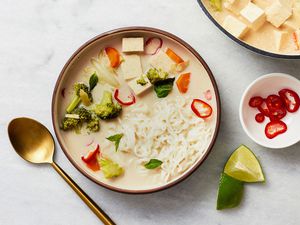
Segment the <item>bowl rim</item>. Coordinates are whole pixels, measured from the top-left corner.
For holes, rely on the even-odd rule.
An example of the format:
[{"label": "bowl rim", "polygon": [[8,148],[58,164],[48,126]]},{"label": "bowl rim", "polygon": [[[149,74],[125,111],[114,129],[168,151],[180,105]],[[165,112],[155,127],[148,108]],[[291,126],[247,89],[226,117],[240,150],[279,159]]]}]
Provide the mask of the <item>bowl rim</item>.
[{"label": "bowl rim", "polygon": [[270,73],[261,76],[256,79],[249,84],[243,93],[240,101],[239,110],[239,116],[240,122],[244,131],[253,141],[262,146],[267,148],[278,149],[286,148],[291,146],[299,142],[300,140],[300,139],[295,141],[279,147],[277,146],[269,145],[256,139],[249,131],[246,125],[245,124],[243,117],[243,103],[245,102],[245,98],[251,88],[258,82],[264,79],[269,78],[276,77],[280,77],[292,80],[300,84],[300,80],[291,75],[284,73]]},{"label": "bowl rim", "polygon": [[281,54],[275,53],[260,49],[256,47],[250,45],[245,42],[242,41],[231,34],[220,25],[214,18],[210,13],[202,2],[202,0],[197,0],[198,4],[199,4],[203,11],[206,15],[215,25],[217,27],[221,30],[224,34],[235,42],[247,49],[258,54],[274,58],[283,59],[300,59],[300,54],[298,55],[293,55]]},{"label": "bowl rim", "polygon": [[[52,124],[54,129],[55,135],[62,150],[74,167],[86,177],[97,184],[112,191],[129,194],[143,194],[156,192],[164,190],[169,188],[179,183],[184,180],[188,177],[205,161],[212,149],[216,141],[219,132],[221,117],[221,104],[219,92],[216,81],[210,69],[202,57],[198,53],[197,51],[184,41],[178,37],[168,32],[156,28],[141,26],[132,26],[128,27],[124,27],[111,30],[98,35],[94,37],[87,41],[78,48],[71,56],[65,64],[60,73],[58,77],[53,91],[52,98],[51,115],[52,113]],[[179,43],[187,49],[191,53],[195,56],[198,61],[202,64],[208,75],[210,79],[214,89],[216,97],[217,112],[216,113],[216,125],[214,133],[211,141],[205,153],[191,169],[186,173],[173,180],[173,181],[161,186],[153,188],[142,190],[134,190],[119,188],[106,184],[94,178],[78,166],[66,149],[65,149],[59,134],[59,128],[54,121],[57,121],[57,116],[54,111],[55,99],[58,93],[58,88],[61,81],[64,76],[66,70],[70,64],[76,56],[88,46],[94,42],[105,37],[113,35],[124,32],[129,32],[131,31],[137,31],[150,32],[162,35],[175,41]]]}]

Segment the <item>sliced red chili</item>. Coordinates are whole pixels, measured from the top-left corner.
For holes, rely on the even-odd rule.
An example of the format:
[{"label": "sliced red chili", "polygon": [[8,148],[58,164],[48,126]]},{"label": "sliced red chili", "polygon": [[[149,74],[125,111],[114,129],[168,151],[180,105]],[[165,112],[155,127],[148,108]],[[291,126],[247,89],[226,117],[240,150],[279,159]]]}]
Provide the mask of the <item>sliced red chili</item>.
[{"label": "sliced red chili", "polygon": [[273,121],[280,120],[286,116],[287,112],[285,108],[278,108],[280,109],[276,109],[270,110],[269,115],[271,121]]},{"label": "sliced red chili", "polygon": [[116,89],[114,93],[114,97],[120,104],[128,106],[134,104],[136,101],[135,97],[132,93],[128,96],[128,100],[129,99],[131,100],[126,102],[122,100],[119,98],[119,89]]},{"label": "sliced red chili", "polygon": [[281,96],[275,95],[269,95],[265,101],[266,101],[267,106],[270,111],[271,111],[279,109],[284,108],[284,104],[281,98],[279,97]]},{"label": "sliced red chili", "polygon": [[265,133],[267,137],[267,138],[272,139],[279,135],[280,134],[285,133],[287,130],[287,125],[282,121],[272,121],[268,123],[265,128]]},{"label": "sliced red chili", "polygon": [[262,113],[258,113],[257,115],[256,113],[255,119],[258,123],[262,123],[265,119],[265,115]]},{"label": "sliced red chili", "polygon": [[100,170],[100,168],[97,158],[100,154],[100,147],[101,146],[97,145],[96,149],[90,152],[85,156],[83,156],[81,157],[82,161],[84,161],[86,163],[87,167],[89,167],[91,170],[96,171]]},{"label": "sliced red chili", "polygon": [[191,108],[192,110],[198,117],[203,118],[209,118],[207,117],[211,116],[212,112],[213,111],[211,106],[207,103],[199,99],[195,99],[192,101]]},{"label": "sliced red chili", "polygon": [[258,105],[258,110],[262,113],[267,117],[269,117],[269,114],[270,112],[264,99],[262,103],[259,107]]},{"label": "sliced red chili", "polygon": [[280,96],[283,101],[287,111],[292,113],[298,111],[300,104],[300,100],[299,96],[295,91],[288,89],[283,89],[278,92]]},{"label": "sliced red chili", "polygon": [[252,97],[249,101],[249,106],[255,108],[259,107],[261,104],[262,106],[262,104],[264,100],[263,98],[259,96],[254,96],[256,97]]}]

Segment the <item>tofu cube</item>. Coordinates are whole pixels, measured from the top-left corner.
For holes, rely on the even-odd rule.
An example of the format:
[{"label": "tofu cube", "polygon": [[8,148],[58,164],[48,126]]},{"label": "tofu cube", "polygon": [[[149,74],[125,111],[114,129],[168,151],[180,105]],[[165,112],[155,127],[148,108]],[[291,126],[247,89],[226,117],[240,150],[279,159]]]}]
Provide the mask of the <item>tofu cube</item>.
[{"label": "tofu cube", "polygon": [[276,48],[278,51],[281,50],[284,45],[285,44],[286,44],[288,40],[289,34],[287,31],[280,31],[274,30],[274,37]]},{"label": "tofu cube", "polygon": [[251,2],[249,2],[247,6],[243,9],[242,9],[240,13],[249,23],[251,28],[256,31],[257,30],[265,23],[266,19],[266,17],[264,11],[256,5]]},{"label": "tofu cube", "polygon": [[292,30],[296,30],[300,28],[300,2],[298,7],[296,4],[293,9],[293,15],[284,23],[284,27],[285,26]]},{"label": "tofu cube", "polygon": [[283,5],[279,2],[275,1],[271,6],[267,8],[265,12],[267,17],[267,21],[268,21],[274,26],[277,28],[279,28],[292,14],[291,9]]},{"label": "tofu cube", "polygon": [[166,72],[170,73],[174,72],[174,68],[176,68],[176,65],[165,52],[161,51],[160,52],[153,56],[152,57],[150,60],[150,65],[155,68],[157,69],[161,69]]},{"label": "tofu cube", "polygon": [[223,23],[223,25],[224,29],[225,29],[234,36],[238,38],[242,38],[246,33],[248,30],[248,29],[247,25],[242,22],[236,18],[230,15],[226,17]]},{"label": "tofu cube", "polygon": [[244,1],[236,0],[226,0],[224,3],[224,7],[231,12],[237,15],[239,15],[242,8],[243,9],[245,7],[245,3]]},{"label": "tofu cube", "polygon": [[131,54],[133,55],[124,55],[124,61],[121,65],[121,69],[125,80],[131,79],[139,76],[143,73],[142,69],[140,56],[135,54]]},{"label": "tofu cube", "polygon": [[[128,83],[129,86],[133,91],[135,95],[139,95],[144,92],[151,87],[152,87],[151,83],[150,82],[145,74],[144,74],[140,76],[134,79],[129,82]],[[137,81],[138,80],[142,77],[141,76],[142,76],[147,83],[144,85],[138,84]]]},{"label": "tofu cube", "polygon": [[133,52],[143,52],[144,50],[144,39],[141,37],[137,37],[139,38],[123,38],[122,41],[122,52],[128,53]]}]

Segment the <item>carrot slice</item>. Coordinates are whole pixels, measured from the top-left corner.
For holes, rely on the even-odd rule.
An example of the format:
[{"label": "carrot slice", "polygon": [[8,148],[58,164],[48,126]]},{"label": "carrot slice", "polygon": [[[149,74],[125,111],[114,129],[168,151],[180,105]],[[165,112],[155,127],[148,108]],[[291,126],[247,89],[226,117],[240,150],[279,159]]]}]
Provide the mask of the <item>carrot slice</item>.
[{"label": "carrot slice", "polygon": [[181,75],[180,75],[176,82],[176,84],[178,88],[178,90],[182,93],[186,93],[188,89],[190,81],[190,75],[192,74],[188,73],[186,73]]},{"label": "carrot slice", "polygon": [[298,36],[296,32],[293,32],[293,40],[296,46],[296,50],[299,50],[300,49]]},{"label": "carrot slice", "polygon": [[108,48],[105,48],[105,51],[110,61],[111,67],[114,68],[118,67],[120,64],[121,63],[120,56],[119,52],[114,48],[110,47],[106,47]]},{"label": "carrot slice", "polygon": [[167,48],[166,50],[166,54],[177,64],[184,62],[185,61],[172,50],[173,49]]}]

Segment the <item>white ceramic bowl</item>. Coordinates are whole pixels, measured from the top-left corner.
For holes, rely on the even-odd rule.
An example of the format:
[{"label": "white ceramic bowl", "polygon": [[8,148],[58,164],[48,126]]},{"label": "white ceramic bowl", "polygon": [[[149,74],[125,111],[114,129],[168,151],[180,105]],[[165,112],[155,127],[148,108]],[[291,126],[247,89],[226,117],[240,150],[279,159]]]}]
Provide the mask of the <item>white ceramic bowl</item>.
[{"label": "white ceramic bowl", "polygon": [[244,130],[250,138],[258,144],[268,148],[284,148],[292,145],[300,141],[300,134],[299,130],[300,124],[300,110],[294,113],[289,113],[281,120],[287,124],[288,130],[284,133],[279,135],[273,139],[269,139],[266,137],[264,132],[265,126],[269,121],[267,117],[263,123],[257,123],[255,120],[255,116],[258,112],[258,110],[254,108],[251,108],[248,104],[251,97],[256,96],[260,96],[264,98],[271,94],[277,94],[280,90],[284,88],[288,88],[296,92],[300,95],[300,81],[293,76],[281,73],[271,73],[258,78],[250,84],[243,94],[240,104],[239,114],[241,123]]}]

